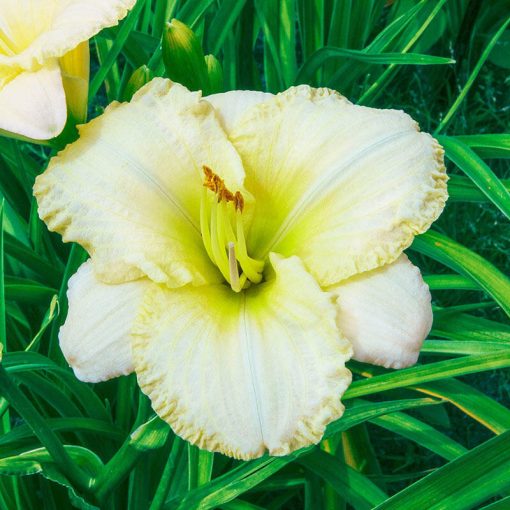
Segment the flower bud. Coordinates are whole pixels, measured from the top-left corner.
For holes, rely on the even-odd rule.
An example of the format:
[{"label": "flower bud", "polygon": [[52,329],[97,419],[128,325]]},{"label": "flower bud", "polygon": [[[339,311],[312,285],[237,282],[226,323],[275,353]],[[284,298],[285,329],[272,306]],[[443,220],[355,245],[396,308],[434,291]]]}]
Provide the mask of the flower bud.
[{"label": "flower bud", "polygon": [[142,65],[133,72],[126,85],[123,91],[122,98],[123,101],[130,101],[133,95],[142,87],[147,83],[154,77],[152,71],[146,65]]},{"label": "flower bud", "polygon": [[210,54],[205,57],[205,60],[207,68],[209,83],[208,94],[211,94],[223,92],[223,71],[222,67],[220,63],[215,56]]},{"label": "flower bud", "polygon": [[201,44],[199,40],[191,29],[183,23],[173,18],[171,22],[167,23],[163,39],[162,50],[163,48],[163,60],[165,65],[167,76],[174,81],[180,83],[192,91],[201,90],[207,95],[209,87],[208,71]]},{"label": "flower bud", "polygon": [[87,118],[88,94],[90,67],[90,62],[89,41],[84,41],[74,49],[70,51],[60,58],[60,66],[65,94],[68,114],[74,124],[85,123]]}]

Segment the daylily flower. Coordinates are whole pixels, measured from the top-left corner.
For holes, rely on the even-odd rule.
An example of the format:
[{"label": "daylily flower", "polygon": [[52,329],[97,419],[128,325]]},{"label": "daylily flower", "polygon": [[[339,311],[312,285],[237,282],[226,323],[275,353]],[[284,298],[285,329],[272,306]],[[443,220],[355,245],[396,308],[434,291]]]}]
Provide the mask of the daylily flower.
[{"label": "daylily flower", "polygon": [[238,90],[205,98],[165,79],[155,79],[136,93],[130,103],[110,105],[105,113],[80,129],[80,139],[54,158],[34,186],[41,218],[67,241],[79,242],[92,256],[69,281],[69,316],[59,335],[62,351],[78,378],[85,381],[99,381],[135,371],[142,391],[148,395],[156,412],[181,436],[200,447],[246,460],[263,454],[282,455],[320,440],[327,424],[343,414],[340,398],[352,379],[344,364],[354,351],[354,359],[396,368],[413,364],[431,324],[430,294],[418,271],[402,251],[440,215],[447,197],[443,151],[430,135],[418,132],[417,124],[404,112],[355,106],[334,91],[301,86],[276,95]]},{"label": "daylily flower", "polygon": [[34,140],[48,140],[60,134],[66,122],[68,113],[79,122],[83,122],[86,116],[89,72],[89,57],[88,40],[104,28],[116,25],[134,5],[137,0],[0,0],[0,134],[8,134]]}]

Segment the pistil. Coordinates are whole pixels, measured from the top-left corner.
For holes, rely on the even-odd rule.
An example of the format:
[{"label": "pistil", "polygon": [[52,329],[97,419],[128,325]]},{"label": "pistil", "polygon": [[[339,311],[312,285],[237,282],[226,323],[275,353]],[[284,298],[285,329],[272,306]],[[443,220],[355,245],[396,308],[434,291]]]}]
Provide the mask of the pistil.
[{"label": "pistil", "polygon": [[253,259],[248,255],[242,217],[244,206],[244,198],[238,190],[234,194],[226,188],[223,180],[208,167],[204,165],[204,189],[201,203],[200,220],[203,243],[209,257],[235,292],[239,292],[252,283],[259,283],[262,279],[264,261]]}]

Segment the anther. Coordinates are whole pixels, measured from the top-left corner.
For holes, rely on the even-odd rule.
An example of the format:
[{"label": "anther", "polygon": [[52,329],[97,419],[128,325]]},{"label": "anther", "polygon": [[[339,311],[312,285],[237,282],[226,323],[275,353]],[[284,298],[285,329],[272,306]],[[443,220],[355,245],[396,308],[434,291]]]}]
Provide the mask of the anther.
[{"label": "anther", "polygon": [[233,201],[235,206],[236,211],[238,211],[243,212],[244,206],[244,199],[242,195],[239,191],[236,191],[236,192],[233,197]]}]

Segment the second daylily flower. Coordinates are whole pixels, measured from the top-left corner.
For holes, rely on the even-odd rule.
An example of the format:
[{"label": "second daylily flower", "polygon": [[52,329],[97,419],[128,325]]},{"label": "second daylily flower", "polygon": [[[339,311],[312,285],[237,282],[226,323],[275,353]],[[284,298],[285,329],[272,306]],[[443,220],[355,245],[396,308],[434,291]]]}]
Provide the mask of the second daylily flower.
[{"label": "second daylily flower", "polygon": [[275,96],[257,92],[230,92],[205,98],[167,80],[156,79],[140,90],[129,104],[112,104],[103,115],[80,129],[80,139],[55,158],[34,186],[42,219],[66,240],[80,243],[92,256],[69,282],[69,315],[60,335],[62,350],[79,379],[97,382],[135,370],[142,390],[151,398],[154,409],[179,435],[201,447],[246,460],[264,454],[282,455],[320,440],[327,424],[343,414],[340,398],[352,379],[344,363],[350,358],[396,368],[414,364],[431,324],[430,294],[418,271],[403,254],[415,235],[425,231],[441,212],[447,196],[443,151],[430,135],[419,132],[416,123],[403,112],[357,107],[333,91],[300,86]]},{"label": "second daylily flower", "polygon": [[78,123],[86,119],[89,72],[89,53],[88,40],[104,28],[116,25],[137,0],[26,0],[0,0],[0,133],[36,140],[47,140],[57,136],[63,129],[69,113]]}]

